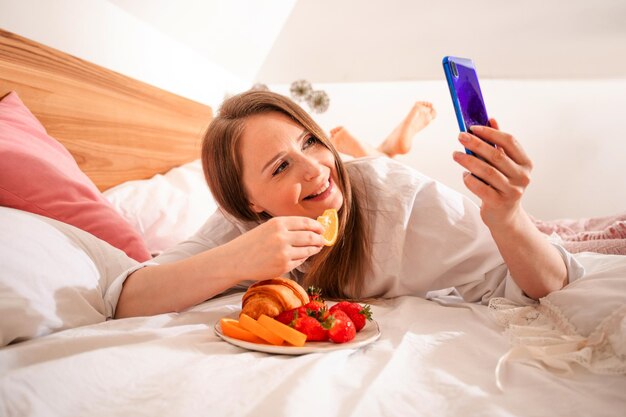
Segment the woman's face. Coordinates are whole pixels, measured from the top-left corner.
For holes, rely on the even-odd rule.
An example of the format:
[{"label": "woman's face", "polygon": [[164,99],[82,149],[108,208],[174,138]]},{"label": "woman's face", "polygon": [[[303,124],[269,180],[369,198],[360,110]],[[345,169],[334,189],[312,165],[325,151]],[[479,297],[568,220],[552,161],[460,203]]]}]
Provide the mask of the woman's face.
[{"label": "woman's face", "polygon": [[314,218],[322,214],[325,209],[333,208],[338,209],[343,205],[343,196],[337,184],[337,176],[334,156],[324,145],[301,126],[282,113],[272,112],[249,117],[246,121],[243,135],[240,140],[239,149],[243,165],[243,182],[251,209],[258,213],[265,212],[272,216],[302,216]]}]

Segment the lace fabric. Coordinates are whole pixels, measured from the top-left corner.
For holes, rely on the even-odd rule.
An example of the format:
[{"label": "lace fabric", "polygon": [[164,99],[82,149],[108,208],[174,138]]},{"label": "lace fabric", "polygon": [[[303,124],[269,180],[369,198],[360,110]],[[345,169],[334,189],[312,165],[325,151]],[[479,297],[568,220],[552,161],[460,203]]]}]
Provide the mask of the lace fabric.
[{"label": "lace fabric", "polygon": [[512,345],[511,349],[501,357],[496,368],[496,383],[501,390],[504,368],[508,361],[520,361],[537,367],[567,375],[574,374],[573,365],[577,364],[596,374],[618,375],[626,373],[626,306],[621,306],[600,321],[594,330],[588,335],[581,334],[556,305],[546,298],[541,299],[539,304],[528,306],[519,306],[504,298],[493,298],[489,304],[489,310],[497,322],[505,328],[505,332]]}]

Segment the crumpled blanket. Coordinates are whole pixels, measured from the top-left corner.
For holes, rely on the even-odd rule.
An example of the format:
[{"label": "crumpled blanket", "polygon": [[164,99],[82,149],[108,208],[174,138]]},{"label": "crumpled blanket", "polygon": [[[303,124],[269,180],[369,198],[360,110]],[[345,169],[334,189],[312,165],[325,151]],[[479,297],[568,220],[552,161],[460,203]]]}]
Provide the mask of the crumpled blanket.
[{"label": "crumpled blanket", "polygon": [[626,255],[626,213],[612,216],[577,219],[561,219],[546,221],[533,218],[534,223],[541,232],[554,237],[571,253],[586,252],[592,252],[608,254]]},{"label": "crumpled blanket", "polygon": [[602,375],[626,375],[626,257],[591,253],[587,252],[575,256],[585,270],[585,276],[569,284],[559,291],[555,291],[540,299],[537,304],[527,306],[519,305],[503,298],[492,298],[489,303],[490,312],[496,321],[503,326],[513,347],[501,357],[496,368],[496,383],[501,386],[508,362],[516,361],[564,375],[574,375],[576,367],[582,367],[595,374]]}]

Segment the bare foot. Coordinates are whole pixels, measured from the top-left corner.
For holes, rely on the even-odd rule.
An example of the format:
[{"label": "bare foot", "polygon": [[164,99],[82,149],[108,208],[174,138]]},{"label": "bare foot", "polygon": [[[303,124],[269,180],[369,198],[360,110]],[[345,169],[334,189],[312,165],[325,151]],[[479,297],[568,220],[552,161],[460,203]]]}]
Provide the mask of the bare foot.
[{"label": "bare foot", "polygon": [[436,116],[436,112],[432,104],[428,102],[420,102],[415,103],[408,115],[405,118],[392,132],[377,149],[381,152],[391,157],[400,154],[407,154],[411,148],[413,136],[426,127]]},{"label": "bare foot", "polygon": [[330,131],[330,140],[336,148],[338,152],[352,156],[356,158],[367,156],[381,154],[378,151],[362,143],[343,127],[339,126],[334,128]]}]

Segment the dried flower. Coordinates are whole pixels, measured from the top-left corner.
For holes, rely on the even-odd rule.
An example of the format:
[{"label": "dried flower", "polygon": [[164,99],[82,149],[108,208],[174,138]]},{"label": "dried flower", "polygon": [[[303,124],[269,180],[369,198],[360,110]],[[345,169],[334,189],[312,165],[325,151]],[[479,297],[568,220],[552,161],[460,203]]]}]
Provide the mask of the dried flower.
[{"label": "dried flower", "polygon": [[255,83],[250,89],[250,90],[257,91],[269,91],[269,87],[265,84],[261,83]]},{"label": "dried flower", "polygon": [[312,91],[308,97],[307,102],[311,110],[316,113],[322,113],[326,111],[329,106],[330,100],[328,96],[325,92],[321,90]]},{"label": "dried flower", "polygon": [[312,87],[310,82],[306,80],[297,80],[292,83],[290,89],[291,96],[294,100],[299,101],[307,100],[312,91]]}]

